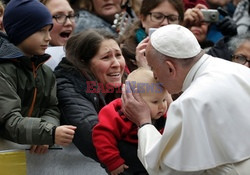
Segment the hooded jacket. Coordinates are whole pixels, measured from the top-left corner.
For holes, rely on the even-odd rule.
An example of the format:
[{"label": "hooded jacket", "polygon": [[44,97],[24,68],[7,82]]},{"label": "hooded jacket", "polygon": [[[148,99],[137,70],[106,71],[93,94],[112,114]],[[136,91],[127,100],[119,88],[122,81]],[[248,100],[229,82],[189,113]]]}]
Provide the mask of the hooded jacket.
[{"label": "hooded jacket", "polygon": [[59,125],[59,119],[60,113],[57,104],[55,78],[51,69],[42,63],[49,59],[50,55],[35,56],[31,58],[26,57],[19,48],[10,43],[7,37],[4,33],[0,33],[0,112],[0,133],[1,137],[20,144],[33,144],[38,145],[43,144],[52,145],[54,142],[54,135],[53,131],[55,127]]}]

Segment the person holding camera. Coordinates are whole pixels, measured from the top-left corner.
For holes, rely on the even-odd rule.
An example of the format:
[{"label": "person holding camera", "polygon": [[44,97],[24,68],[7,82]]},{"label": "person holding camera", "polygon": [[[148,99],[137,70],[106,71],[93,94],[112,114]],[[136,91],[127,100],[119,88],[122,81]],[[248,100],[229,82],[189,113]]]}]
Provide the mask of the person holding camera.
[{"label": "person holding camera", "polygon": [[[187,10],[185,12],[185,24],[188,29],[194,34],[198,41],[201,47],[202,48],[207,50],[213,46],[214,44],[212,41],[207,39],[207,35],[211,21],[215,21],[218,17],[215,11],[209,11],[206,5],[206,3],[201,1],[197,4],[190,2],[185,4],[187,8]],[[192,13],[194,12],[197,16],[199,19],[200,20],[195,20]]]},{"label": "person holding camera", "polygon": [[237,34],[237,27],[235,23],[234,23],[232,19],[225,10],[221,8],[216,9],[210,9],[204,4],[198,4],[193,8],[189,8],[185,11],[184,20],[184,26],[190,29],[195,35],[200,43],[202,48],[206,49],[207,53],[210,55],[231,61],[231,52],[228,48],[227,43],[231,37]]},{"label": "person holding camera", "polygon": [[224,15],[225,16],[223,20],[218,23],[218,26],[223,33],[224,34],[224,38],[220,39],[208,52],[210,55],[222,58],[227,60],[232,61],[232,57],[231,56],[233,53],[231,49],[228,49],[228,43],[231,39],[231,38],[241,34],[243,34],[248,31],[249,31],[250,27],[250,13],[249,0],[242,0],[238,1],[234,1],[234,4],[236,7],[233,17],[230,17],[227,12],[223,11],[222,9],[218,9],[220,13]]}]

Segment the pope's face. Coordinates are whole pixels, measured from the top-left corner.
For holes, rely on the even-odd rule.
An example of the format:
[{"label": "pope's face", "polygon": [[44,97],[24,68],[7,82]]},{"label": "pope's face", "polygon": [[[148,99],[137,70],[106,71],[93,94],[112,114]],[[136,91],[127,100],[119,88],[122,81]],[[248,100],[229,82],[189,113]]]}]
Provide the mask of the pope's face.
[{"label": "pope's face", "polygon": [[172,69],[170,69],[169,64],[169,62],[161,58],[158,58],[159,54],[158,57],[155,53],[154,49],[151,44],[150,41],[146,49],[146,56],[148,63],[149,67],[150,66],[152,71],[153,71],[155,79],[162,84],[163,87],[167,89],[167,91],[171,94],[176,94],[180,92],[182,86],[180,81],[174,76],[173,75],[171,71],[176,71]]}]

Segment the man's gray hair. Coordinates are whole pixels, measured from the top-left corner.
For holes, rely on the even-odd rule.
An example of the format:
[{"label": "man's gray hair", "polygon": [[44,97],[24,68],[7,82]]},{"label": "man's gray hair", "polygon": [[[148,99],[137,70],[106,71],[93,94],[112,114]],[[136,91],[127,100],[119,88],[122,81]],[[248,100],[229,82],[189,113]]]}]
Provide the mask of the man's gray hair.
[{"label": "man's gray hair", "polygon": [[247,41],[250,42],[250,32],[249,32],[242,34],[232,37],[228,43],[228,49],[233,53],[245,42]]}]

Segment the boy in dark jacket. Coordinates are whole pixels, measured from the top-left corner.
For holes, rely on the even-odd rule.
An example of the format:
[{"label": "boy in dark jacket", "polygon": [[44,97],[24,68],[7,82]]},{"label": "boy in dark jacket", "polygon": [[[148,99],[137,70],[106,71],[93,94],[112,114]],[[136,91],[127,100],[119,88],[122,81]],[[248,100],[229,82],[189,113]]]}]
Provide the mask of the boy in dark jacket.
[{"label": "boy in dark jacket", "polygon": [[49,59],[50,55],[45,54],[45,50],[48,46],[49,42],[51,38],[49,33],[53,25],[51,14],[43,4],[36,0],[11,0],[6,7],[3,19],[4,26],[7,36],[3,33],[0,33],[0,110],[0,135],[5,139],[21,144],[31,144],[31,152],[38,153],[45,153],[50,145],[56,144],[61,145],[69,145],[72,141],[76,127],[67,125],[59,126],[59,119],[60,113],[57,104],[55,78],[51,69],[42,63]]}]

